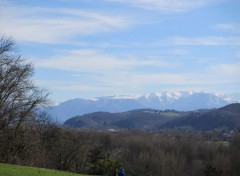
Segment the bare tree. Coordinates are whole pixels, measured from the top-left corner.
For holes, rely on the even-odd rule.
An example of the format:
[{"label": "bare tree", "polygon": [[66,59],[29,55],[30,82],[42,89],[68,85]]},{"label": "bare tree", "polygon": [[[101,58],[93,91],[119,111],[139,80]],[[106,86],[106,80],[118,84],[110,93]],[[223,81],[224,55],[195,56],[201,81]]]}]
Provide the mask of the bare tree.
[{"label": "bare tree", "polygon": [[22,125],[24,121],[30,117],[35,110],[41,105],[47,102],[47,98],[48,94],[43,90],[34,85],[32,78],[34,73],[34,69],[32,64],[27,62],[25,58],[24,58],[16,51],[15,47],[15,43],[13,39],[8,37],[4,36],[0,38],[0,131],[8,127],[14,127],[17,129]]}]

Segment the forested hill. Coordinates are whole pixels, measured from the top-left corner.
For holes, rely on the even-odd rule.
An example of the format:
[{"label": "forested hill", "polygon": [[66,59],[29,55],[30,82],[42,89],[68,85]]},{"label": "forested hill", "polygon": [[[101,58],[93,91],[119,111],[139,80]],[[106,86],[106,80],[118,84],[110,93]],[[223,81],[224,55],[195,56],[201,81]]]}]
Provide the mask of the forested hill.
[{"label": "forested hill", "polygon": [[167,122],[170,120],[182,117],[184,117],[187,113],[183,112],[171,111],[161,111],[149,109],[141,109],[137,110],[134,110],[126,112],[119,113],[115,113],[101,112],[91,113],[81,116],[77,116],[70,119],[65,122],[65,125],[68,125],[72,127],[83,128],[105,128],[109,129],[110,128],[117,129],[122,128],[126,129],[130,129],[134,128],[151,130],[152,129],[156,129],[158,126]]},{"label": "forested hill", "polygon": [[236,104],[231,104],[224,107],[206,112],[200,112],[196,111],[188,114],[187,116],[180,119],[177,119],[173,121],[170,121],[160,127],[165,128],[191,128],[191,129],[204,131],[206,130],[221,129],[219,128],[226,129],[240,129],[240,103],[234,103]]},{"label": "forested hill", "polygon": [[170,128],[179,128],[197,130],[201,130],[226,129],[235,129],[240,128],[240,103],[234,103],[218,109],[202,110],[183,112],[171,110],[162,111],[149,109],[144,109],[136,110],[120,113],[116,113],[100,112],[92,113],[80,116],[76,116],[66,121],[65,124],[72,127],[81,128],[109,129],[135,129],[156,130]]}]

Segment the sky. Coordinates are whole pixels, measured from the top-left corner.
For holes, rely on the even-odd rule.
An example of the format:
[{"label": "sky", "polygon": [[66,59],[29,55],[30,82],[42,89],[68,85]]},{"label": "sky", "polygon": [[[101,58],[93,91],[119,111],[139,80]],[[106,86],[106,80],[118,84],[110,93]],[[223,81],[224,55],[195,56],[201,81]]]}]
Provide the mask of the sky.
[{"label": "sky", "polygon": [[40,0],[0,0],[0,35],[10,36],[14,38],[17,44],[18,51],[31,62],[34,63],[35,73],[33,80],[40,87],[46,89],[50,92],[50,99],[59,102],[74,98],[91,98],[112,95],[140,95],[148,92],[181,91],[192,91],[215,92],[226,94],[240,93],[240,0],[199,0],[195,1],[189,0]]}]

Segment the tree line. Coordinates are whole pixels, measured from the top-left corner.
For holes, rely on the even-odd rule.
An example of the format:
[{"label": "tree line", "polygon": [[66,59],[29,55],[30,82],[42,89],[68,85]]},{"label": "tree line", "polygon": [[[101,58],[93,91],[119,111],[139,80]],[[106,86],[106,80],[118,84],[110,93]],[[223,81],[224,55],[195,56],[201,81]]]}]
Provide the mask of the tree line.
[{"label": "tree line", "polygon": [[0,132],[0,144],[0,162],[40,167],[94,175],[102,175],[111,176],[115,169],[125,168],[127,175],[132,176],[186,176],[190,175],[199,176],[238,176],[240,172],[240,136],[235,137],[230,143],[221,141],[208,140],[213,138],[217,134],[213,132],[201,134],[176,131],[167,131],[155,133],[143,131],[121,131],[117,132],[97,131],[73,129],[65,127],[60,127],[50,122],[40,118],[24,127],[15,139],[14,129],[6,129]]},{"label": "tree line", "polygon": [[126,130],[115,132],[86,130],[74,129],[58,125],[52,122],[48,114],[41,111],[41,107],[47,104],[48,93],[34,85],[32,78],[34,71],[33,65],[20,55],[15,49],[15,41],[7,36],[0,39],[0,162],[40,167],[94,175],[102,175],[111,176],[115,169],[125,168],[127,176],[187,176],[191,175],[198,176],[239,176],[240,170],[240,136],[236,136],[231,142],[216,141],[217,132],[201,133],[193,133],[174,130],[170,131],[155,132],[151,132],[132,130],[133,131]]}]

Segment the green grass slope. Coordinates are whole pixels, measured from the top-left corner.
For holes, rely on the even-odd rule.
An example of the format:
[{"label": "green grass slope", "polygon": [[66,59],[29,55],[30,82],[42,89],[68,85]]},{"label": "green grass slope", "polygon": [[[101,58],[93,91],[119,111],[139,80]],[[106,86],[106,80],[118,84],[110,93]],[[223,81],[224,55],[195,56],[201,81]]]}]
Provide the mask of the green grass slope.
[{"label": "green grass slope", "polygon": [[86,175],[76,174],[65,172],[60,171],[52,170],[47,169],[39,168],[24,166],[12,165],[8,164],[4,164],[0,163],[0,176],[88,176]]}]

